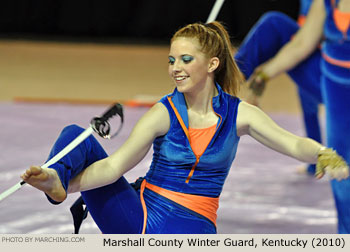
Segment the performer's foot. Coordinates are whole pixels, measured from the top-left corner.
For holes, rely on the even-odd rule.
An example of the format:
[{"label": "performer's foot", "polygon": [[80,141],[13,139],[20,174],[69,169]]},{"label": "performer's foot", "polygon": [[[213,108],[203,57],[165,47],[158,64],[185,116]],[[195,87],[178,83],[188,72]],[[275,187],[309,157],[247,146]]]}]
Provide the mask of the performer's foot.
[{"label": "performer's foot", "polygon": [[55,201],[60,202],[64,201],[68,195],[62,185],[57,173],[54,169],[50,168],[42,168],[38,166],[31,166],[21,177],[25,182],[40,190],[44,192],[51,198]]}]

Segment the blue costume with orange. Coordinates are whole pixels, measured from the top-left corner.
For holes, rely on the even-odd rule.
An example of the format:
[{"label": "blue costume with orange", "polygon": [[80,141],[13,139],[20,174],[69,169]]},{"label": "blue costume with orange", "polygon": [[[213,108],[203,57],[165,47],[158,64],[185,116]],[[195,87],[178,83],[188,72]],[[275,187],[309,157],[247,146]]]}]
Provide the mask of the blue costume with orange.
[{"label": "blue costume with orange", "polygon": [[[264,14],[254,26],[243,41],[235,55],[235,59],[240,69],[248,80],[255,68],[275,56],[280,49],[288,42],[298,30],[303,23],[306,15],[312,3],[312,0],[300,0],[300,9],[298,23],[285,14],[279,12],[273,11]],[[288,71],[288,75],[293,79],[297,86],[303,113],[304,122],[306,130],[307,137],[311,138],[321,143],[321,134],[318,116],[318,105],[323,102],[322,99],[320,84],[320,71],[319,62],[321,57],[320,50],[316,51],[293,69]],[[315,165],[308,165],[308,172],[313,175],[315,171]],[[308,69],[314,69],[311,71]]]},{"label": "blue costume with orange", "polygon": [[[153,145],[154,152],[152,163],[139,188],[135,190],[123,177],[111,185],[83,192],[82,196],[95,222],[103,233],[216,233],[216,213],[218,206],[219,197],[235,156],[239,138],[237,134],[236,123],[237,111],[240,100],[226,93],[216,83],[218,94],[212,101],[213,108],[219,119],[216,128],[215,132],[203,154],[195,155],[192,149],[188,131],[188,124],[187,109],[184,95],[175,89],[173,93],[162,98],[160,102],[168,109],[170,120],[170,128],[166,134],[155,139]],[[51,168],[56,170],[65,189],[67,188],[69,180],[92,163],[107,156],[96,140],[91,136]],[[59,151],[80,133],[82,129],[76,126],[68,126],[63,131],[53,147],[49,159]]]},{"label": "blue costume with orange", "polygon": [[[317,117],[317,105],[323,101],[326,109],[327,146],[334,148],[350,164],[350,70],[350,13],[342,13],[337,8],[338,0],[324,0],[327,13],[324,29],[324,39],[320,48],[288,73],[298,86],[304,117],[308,137],[321,141]],[[298,25],[284,14],[273,12],[264,16],[251,31],[243,42],[235,57],[240,68],[246,77],[250,76],[256,67],[275,55],[282,46],[289,41],[292,36],[298,29]],[[338,217],[338,233],[350,233],[350,178],[342,181],[332,180],[331,184],[334,196]],[[301,1],[303,13],[310,6],[311,0]]]},{"label": "blue costume with orange", "polygon": [[[325,4],[327,15],[324,28],[324,33],[325,39],[322,44],[322,57],[321,61],[322,81],[322,92],[326,111],[327,133],[327,145],[335,149],[339,154],[343,156],[347,163],[350,163],[350,74],[350,13],[340,12],[337,7],[339,1],[331,0],[325,0]],[[339,222],[338,225],[339,233],[350,233],[350,178],[342,181],[332,180],[331,184],[337,208]]]}]

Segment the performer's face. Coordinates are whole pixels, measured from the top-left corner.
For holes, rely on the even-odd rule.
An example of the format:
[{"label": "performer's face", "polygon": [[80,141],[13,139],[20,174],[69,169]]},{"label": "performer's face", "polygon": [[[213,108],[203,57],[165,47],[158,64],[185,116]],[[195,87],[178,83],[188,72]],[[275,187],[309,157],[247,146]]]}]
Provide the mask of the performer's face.
[{"label": "performer's face", "polygon": [[173,41],[170,48],[169,57],[169,66],[168,71],[169,75],[176,85],[179,92],[191,92],[199,89],[205,85],[208,75],[209,60],[204,53],[200,52],[200,45],[196,39],[180,37]]}]

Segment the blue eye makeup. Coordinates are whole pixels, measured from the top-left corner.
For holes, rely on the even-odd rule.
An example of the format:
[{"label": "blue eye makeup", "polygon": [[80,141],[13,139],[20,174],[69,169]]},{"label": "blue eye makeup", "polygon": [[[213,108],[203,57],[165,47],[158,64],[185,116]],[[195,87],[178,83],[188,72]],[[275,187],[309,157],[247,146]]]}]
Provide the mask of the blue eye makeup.
[{"label": "blue eye makeup", "polygon": [[193,59],[193,57],[189,55],[186,55],[182,56],[182,61],[185,63],[190,63]]},{"label": "blue eye makeup", "polygon": [[[186,64],[190,63],[194,58],[193,56],[187,55],[182,55],[181,58],[182,61]],[[168,59],[169,61],[167,62],[171,65],[173,65],[175,62],[175,58],[171,56],[169,56]]]},{"label": "blue eye makeup", "polygon": [[170,56],[169,58],[168,56],[169,61],[167,62],[171,65],[173,65],[175,61],[175,58]]}]

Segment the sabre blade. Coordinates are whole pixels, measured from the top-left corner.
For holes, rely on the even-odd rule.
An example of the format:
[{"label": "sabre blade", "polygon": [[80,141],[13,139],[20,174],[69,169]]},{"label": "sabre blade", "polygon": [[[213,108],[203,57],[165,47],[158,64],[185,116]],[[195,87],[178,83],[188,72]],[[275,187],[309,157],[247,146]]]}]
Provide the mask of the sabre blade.
[{"label": "sabre blade", "polygon": [[209,23],[215,21],[219,12],[220,11],[222,6],[224,2],[224,0],[216,0],[215,4],[214,5],[206,22],[207,23]]},{"label": "sabre blade", "polygon": [[26,182],[22,181],[18,183],[13,186],[2,193],[0,195],[0,201],[4,200],[6,198],[21,188],[25,183]]}]

